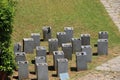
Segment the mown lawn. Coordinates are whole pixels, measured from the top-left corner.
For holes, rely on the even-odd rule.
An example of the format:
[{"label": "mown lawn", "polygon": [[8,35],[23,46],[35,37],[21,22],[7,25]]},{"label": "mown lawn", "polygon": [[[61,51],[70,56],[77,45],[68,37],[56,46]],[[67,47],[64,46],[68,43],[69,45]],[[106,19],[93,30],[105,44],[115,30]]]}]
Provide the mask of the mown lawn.
[{"label": "mown lawn", "polygon": [[[23,38],[27,37],[31,37],[30,36],[32,32],[36,33],[37,32],[41,34],[41,39],[42,37],[42,27],[45,26],[51,26],[52,28],[52,33],[53,37],[56,37],[56,33],[64,30],[64,27],[68,26],[72,26],[74,29],[74,37],[80,37],[80,34],[83,33],[87,33],[91,34],[91,42],[93,48],[93,52],[97,51],[96,50],[93,46],[97,41],[98,37],[98,32],[101,31],[108,31],[109,33],[109,51],[110,55],[108,56],[96,57],[95,55],[93,58],[93,62],[89,64],[89,70],[84,72],[85,71],[81,72],[69,71],[71,79],[74,79],[80,76],[90,72],[92,70],[94,70],[95,66],[96,66],[109,59],[117,55],[120,50],[119,51],[120,37],[120,33],[117,28],[108,15],[103,6],[100,2],[99,0],[51,0],[19,0],[17,1],[16,10],[17,10],[16,13],[14,20],[14,28],[12,36],[12,41],[13,43],[21,41],[19,42],[21,42]],[[29,61],[31,61],[33,59],[34,59],[35,54],[31,56],[29,55],[27,55]],[[58,79],[56,78],[51,76],[54,72],[55,74],[54,70],[52,73],[50,70],[50,80]],[[75,64],[73,64],[75,60],[75,58],[69,63],[69,65],[75,67]],[[52,64],[52,56],[47,56],[50,57],[48,61],[51,66]],[[41,45],[47,47],[47,42],[43,42]],[[31,65],[30,69],[34,66],[31,64],[29,65]]]}]

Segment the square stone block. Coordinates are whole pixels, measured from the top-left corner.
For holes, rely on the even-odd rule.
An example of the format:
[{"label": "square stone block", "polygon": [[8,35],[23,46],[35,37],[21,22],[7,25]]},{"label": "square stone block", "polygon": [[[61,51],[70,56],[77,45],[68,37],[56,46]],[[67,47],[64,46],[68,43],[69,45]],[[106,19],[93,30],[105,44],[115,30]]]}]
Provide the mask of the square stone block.
[{"label": "square stone block", "polygon": [[57,59],[64,58],[64,52],[62,51],[54,51],[53,54],[53,59],[54,67],[55,71],[57,68]]},{"label": "square stone block", "polygon": [[24,38],[23,41],[23,52],[29,53],[33,53],[34,46],[34,42],[33,38]]}]

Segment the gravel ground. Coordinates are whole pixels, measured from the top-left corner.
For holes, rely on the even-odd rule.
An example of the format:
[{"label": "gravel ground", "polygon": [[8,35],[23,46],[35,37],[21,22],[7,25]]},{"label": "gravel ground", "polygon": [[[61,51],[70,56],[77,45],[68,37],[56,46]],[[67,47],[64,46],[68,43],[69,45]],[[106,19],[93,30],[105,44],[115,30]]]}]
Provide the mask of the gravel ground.
[{"label": "gravel ground", "polygon": [[92,73],[92,71],[88,74],[87,75],[80,78],[77,80],[120,80],[120,56],[119,56],[115,58],[110,60],[105,63],[104,63],[101,65],[97,67],[96,66],[96,71],[93,71]]},{"label": "gravel ground", "polygon": [[119,30],[120,32],[120,0],[100,0],[101,2],[104,6],[106,10],[110,16],[114,23],[115,23]]}]

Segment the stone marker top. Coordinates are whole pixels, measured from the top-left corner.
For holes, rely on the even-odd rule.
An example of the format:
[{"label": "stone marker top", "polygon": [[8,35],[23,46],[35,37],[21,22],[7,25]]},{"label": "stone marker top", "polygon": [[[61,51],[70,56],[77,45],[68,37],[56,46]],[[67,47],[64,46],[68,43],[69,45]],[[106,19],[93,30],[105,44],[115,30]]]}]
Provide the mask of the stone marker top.
[{"label": "stone marker top", "polygon": [[40,65],[44,66],[44,65],[48,66],[48,64],[46,63],[36,63],[37,66],[42,66]]},{"label": "stone marker top", "polygon": [[86,46],[81,46],[81,48],[91,48],[91,45],[84,45]]},{"label": "stone marker top", "polygon": [[18,61],[18,64],[22,63],[23,64],[28,64],[28,61]]},{"label": "stone marker top", "polygon": [[72,47],[72,44],[70,43],[63,43],[62,46],[65,47]]},{"label": "stone marker top", "polygon": [[36,50],[46,50],[46,47],[42,46],[38,46],[37,45]]},{"label": "stone marker top", "polygon": [[52,38],[47,41],[58,41],[58,39],[56,38]]},{"label": "stone marker top", "polygon": [[45,60],[45,56],[38,56],[40,57],[35,57],[35,60],[38,59],[40,60],[43,59]]},{"label": "stone marker top", "polygon": [[90,36],[90,34],[81,34],[81,37],[86,36]]},{"label": "stone marker top", "polygon": [[99,34],[108,34],[108,32],[106,31],[100,31]]},{"label": "stone marker top", "polygon": [[64,55],[64,52],[62,51],[53,51],[53,54],[56,55]]},{"label": "stone marker top", "polygon": [[81,38],[72,38],[72,40],[81,40]]},{"label": "stone marker top", "polygon": [[61,58],[56,60],[59,62],[68,62],[68,59],[64,58]]},{"label": "stone marker top", "polygon": [[24,41],[34,41],[34,39],[32,38],[23,38]]},{"label": "stone marker top", "polygon": [[65,35],[67,33],[65,32],[57,32],[57,35]]},{"label": "stone marker top", "polygon": [[43,26],[43,28],[41,29],[46,30],[51,29],[51,27],[49,26]]},{"label": "stone marker top", "polygon": [[77,57],[78,56],[82,56],[83,54],[83,56],[88,54],[85,53],[87,52],[76,52]]},{"label": "stone marker top", "polygon": [[31,33],[31,36],[40,36],[40,33]]},{"label": "stone marker top", "polygon": [[22,56],[26,54],[25,52],[15,52],[16,57],[17,55]]},{"label": "stone marker top", "polygon": [[108,42],[108,39],[98,39],[98,42]]},{"label": "stone marker top", "polygon": [[64,27],[64,30],[73,30],[73,27]]}]

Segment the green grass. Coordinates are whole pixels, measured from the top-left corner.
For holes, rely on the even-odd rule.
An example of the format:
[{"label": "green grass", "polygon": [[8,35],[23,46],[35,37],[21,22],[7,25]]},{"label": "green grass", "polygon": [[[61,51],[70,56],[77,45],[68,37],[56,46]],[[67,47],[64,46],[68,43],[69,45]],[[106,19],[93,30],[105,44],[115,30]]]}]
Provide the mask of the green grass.
[{"label": "green grass", "polygon": [[[41,35],[41,39],[42,37],[42,27],[47,25],[52,27],[52,33],[53,37],[56,37],[56,33],[60,31],[64,31],[64,27],[68,26],[72,26],[74,29],[74,37],[80,37],[80,34],[83,33],[87,33],[91,34],[91,40],[92,46],[97,42],[98,36],[98,32],[101,31],[108,31],[109,33],[109,51],[110,55],[108,56],[100,56],[98,57],[94,56],[93,58],[93,62],[89,64],[89,71],[77,72],[72,71],[74,72],[69,71],[71,78],[76,80],[78,77],[84,75],[88,73],[92,70],[98,65],[115,56],[117,55],[120,50],[119,48],[120,42],[120,33],[117,28],[108,15],[103,6],[100,2],[99,0],[51,0],[18,0],[18,2],[16,8],[16,14],[14,20],[14,28],[12,36],[12,41],[13,43],[17,42],[22,41],[22,39],[26,37],[30,37],[31,33],[34,32],[39,32]],[[73,60],[68,64],[71,66],[75,67],[75,55],[72,56],[74,57]],[[31,61],[31,59],[35,59],[32,57],[36,55],[34,53],[33,56],[27,55],[28,60]],[[41,44],[42,46],[46,46],[48,45],[47,42],[42,42]],[[52,66],[52,62],[50,62],[52,58],[52,56],[48,56],[49,60],[48,61]],[[56,80],[58,79],[54,78],[50,77],[50,80]],[[97,48],[93,48],[94,53],[95,52]],[[50,72],[50,75],[53,75],[51,74],[56,72]],[[31,68],[35,67],[31,64],[32,66]]]},{"label": "green grass", "polygon": [[13,39],[14,42],[19,41],[24,37],[29,37],[32,32],[37,32],[41,33],[41,38],[42,36],[42,27],[46,25],[51,26],[53,31],[53,37],[56,37],[56,32],[61,31],[63,31],[63,28],[66,26],[73,26],[74,28],[74,36],[76,37],[80,37],[80,34],[83,33],[89,33],[91,34],[92,42],[95,42],[99,31],[108,31],[109,33],[109,39],[110,45],[114,44],[118,44],[120,39],[120,34],[118,31],[117,27],[115,26],[102,5],[99,0],[60,0],[51,0],[53,1],[47,0],[30,0],[32,1],[26,0],[19,0],[16,8],[17,9],[16,14],[14,21],[14,24]]}]

